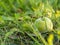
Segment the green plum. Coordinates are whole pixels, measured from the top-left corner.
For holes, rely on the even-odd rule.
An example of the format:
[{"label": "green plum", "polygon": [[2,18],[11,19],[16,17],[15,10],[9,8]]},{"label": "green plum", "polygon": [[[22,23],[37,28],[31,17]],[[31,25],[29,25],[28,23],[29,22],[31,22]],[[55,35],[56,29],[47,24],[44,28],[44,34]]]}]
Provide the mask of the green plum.
[{"label": "green plum", "polygon": [[34,24],[39,31],[41,32],[52,31],[53,29],[53,25],[52,21],[48,18],[46,17],[42,17],[44,18],[38,18],[34,23]]}]

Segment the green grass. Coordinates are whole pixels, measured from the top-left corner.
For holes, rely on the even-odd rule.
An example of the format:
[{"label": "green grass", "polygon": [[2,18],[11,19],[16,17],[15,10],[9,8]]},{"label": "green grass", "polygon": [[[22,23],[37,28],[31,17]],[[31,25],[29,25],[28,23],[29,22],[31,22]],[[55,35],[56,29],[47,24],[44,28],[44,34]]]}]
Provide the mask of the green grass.
[{"label": "green grass", "polygon": [[[53,34],[54,35],[53,39],[54,38],[52,41],[53,45],[60,45],[60,41],[59,43],[60,39],[60,31],[59,33],[60,29],[60,0],[0,0],[0,45],[50,45],[47,40],[50,34]],[[44,18],[42,17],[47,17],[51,19],[53,23],[53,27],[54,25],[53,30],[55,31],[49,32],[41,32],[38,30],[39,29],[35,27],[34,22],[39,18]]]}]

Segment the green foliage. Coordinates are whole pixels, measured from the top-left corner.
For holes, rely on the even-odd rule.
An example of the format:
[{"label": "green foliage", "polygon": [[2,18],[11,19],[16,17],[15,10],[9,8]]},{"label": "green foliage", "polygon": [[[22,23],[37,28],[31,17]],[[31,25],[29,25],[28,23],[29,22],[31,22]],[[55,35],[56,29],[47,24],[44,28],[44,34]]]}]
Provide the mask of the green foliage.
[{"label": "green foliage", "polygon": [[[60,0],[0,0],[0,45],[50,45],[50,43],[54,45],[57,45],[55,44],[60,45],[60,41],[59,43],[60,39]],[[45,32],[45,31],[41,33],[38,28],[34,25],[35,21],[39,19],[40,18],[44,18],[42,17],[46,17],[50,19],[53,24],[53,31],[49,32],[50,31]],[[54,35],[53,39],[54,38],[52,41],[52,37],[49,37],[51,33]],[[39,25],[38,23],[39,28],[41,26],[45,25],[44,24],[40,24],[40,26]],[[47,21],[47,25],[49,25],[48,19]],[[43,29],[45,28],[44,26]],[[37,23],[39,22],[35,22]],[[50,40],[51,38],[51,42]]]}]

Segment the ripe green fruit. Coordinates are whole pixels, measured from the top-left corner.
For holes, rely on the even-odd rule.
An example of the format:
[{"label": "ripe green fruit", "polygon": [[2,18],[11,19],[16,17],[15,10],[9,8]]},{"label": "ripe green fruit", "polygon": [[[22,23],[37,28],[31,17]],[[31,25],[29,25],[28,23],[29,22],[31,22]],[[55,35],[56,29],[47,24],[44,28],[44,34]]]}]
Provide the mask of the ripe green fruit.
[{"label": "ripe green fruit", "polygon": [[37,27],[40,32],[52,31],[53,29],[53,25],[52,21],[48,18],[46,17],[42,17],[44,18],[40,18],[36,20],[34,24],[36,27],[36,29]]}]

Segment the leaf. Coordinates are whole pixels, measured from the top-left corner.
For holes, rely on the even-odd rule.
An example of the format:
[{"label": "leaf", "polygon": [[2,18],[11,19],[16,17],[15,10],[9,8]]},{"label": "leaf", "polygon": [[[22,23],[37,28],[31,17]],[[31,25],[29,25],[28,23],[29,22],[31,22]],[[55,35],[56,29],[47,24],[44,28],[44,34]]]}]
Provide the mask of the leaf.
[{"label": "leaf", "polygon": [[4,43],[2,40],[1,45],[5,45],[5,41]]},{"label": "leaf", "polygon": [[3,20],[8,20],[13,21],[15,19],[13,17],[7,16],[9,17],[5,16],[1,16]]},{"label": "leaf", "polygon": [[3,39],[6,39],[16,31],[18,30],[16,28],[12,28],[10,31],[5,34],[5,38]]},{"label": "leaf", "polygon": [[37,41],[34,37],[27,33],[27,35],[31,37],[35,42],[36,43],[38,44],[36,45],[41,45],[38,40]]},{"label": "leaf", "polygon": [[53,45],[53,43],[54,35],[52,34],[51,33],[47,39],[49,45]]},{"label": "leaf", "polygon": [[14,15],[16,20],[18,20],[20,18],[20,14],[16,13]]}]

